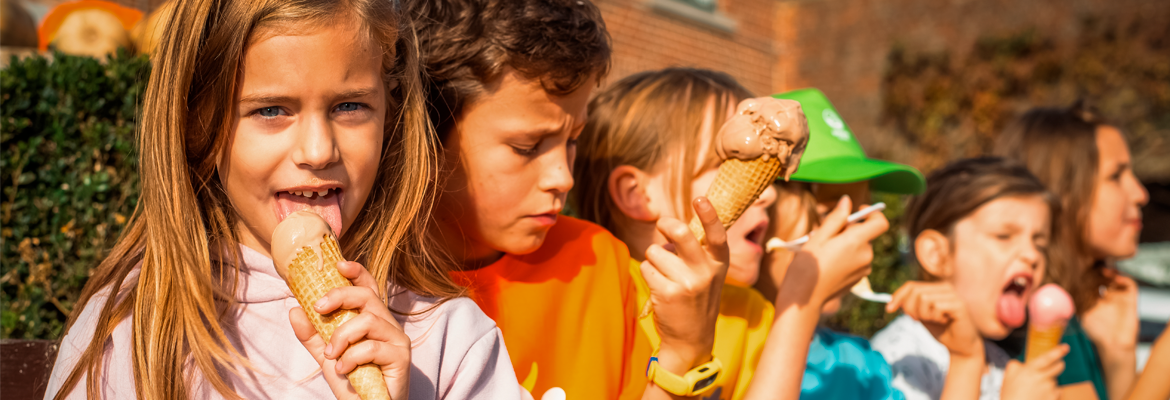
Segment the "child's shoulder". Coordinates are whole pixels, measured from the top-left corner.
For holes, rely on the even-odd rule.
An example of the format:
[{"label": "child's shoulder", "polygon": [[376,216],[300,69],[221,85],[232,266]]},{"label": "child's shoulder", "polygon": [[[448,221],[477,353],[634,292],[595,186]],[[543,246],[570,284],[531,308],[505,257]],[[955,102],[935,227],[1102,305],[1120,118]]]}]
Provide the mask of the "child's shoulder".
[{"label": "child's shoulder", "polygon": [[444,300],[424,296],[408,291],[402,291],[390,299],[389,307],[395,311],[394,316],[411,341],[411,394],[424,398],[438,398],[438,393],[446,393],[449,397],[462,398],[481,396],[485,398],[519,398],[520,392],[500,328],[468,297],[458,297]]},{"label": "child's shoulder", "polygon": [[415,333],[433,332],[459,332],[456,336],[474,340],[497,329],[496,323],[483,312],[469,297],[457,297],[444,300],[434,297],[423,296],[408,290],[402,290],[392,297],[388,306],[394,311],[395,318],[410,337],[415,338]]},{"label": "child's shoulder", "polygon": [[814,340],[821,343],[825,348],[850,348],[865,352],[872,352],[874,351],[870,342],[863,337],[846,333],[837,332],[829,329],[822,328],[818,328],[815,335]]},{"label": "child's shoulder", "polygon": [[877,333],[870,341],[873,349],[881,353],[893,367],[902,359],[914,358],[914,360],[933,363],[940,369],[945,369],[949,362],[949,353],[945,346],[936,340],[921,323],[905,315],[898,317],[886,327]]},{"label": "child's shoulder", "polygon": [[748,319],[750,325],[765,324],[769,326],[774,316],[774,306],[763,295],[753,288],[725,284],[721,296],[721,305],[720,316],[733,316]]}]

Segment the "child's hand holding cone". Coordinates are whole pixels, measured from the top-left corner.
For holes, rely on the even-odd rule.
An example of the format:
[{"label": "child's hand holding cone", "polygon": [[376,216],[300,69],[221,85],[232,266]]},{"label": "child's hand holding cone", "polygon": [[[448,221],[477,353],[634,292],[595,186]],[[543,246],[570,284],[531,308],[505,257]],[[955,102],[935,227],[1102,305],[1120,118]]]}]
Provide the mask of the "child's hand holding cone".
[{"label": "child's hand holding cone", "polygon": [[330,226],[319,216],[309,211],[298,211],[285,218],[275,229],[272,239],[272,252],[277,271],[286,282],[302,307],[290,309],[289,318],[295,334],[320,365],[326,381],[338,399],[404,399],[408,397],[411,348],[411,342],[379,296],[376,281],[359,263],[344,261]]},{"label": "child's hand holding cone", "polygon": [[1065,366],[1063,359],[1070,349],[1067,344],[1061,344],[1047,352],[1024,363],[1013,360],[1009,361],[1005,369],[1003,385],[1001,389],[1001,399],[1008,400],[1054,400],[1060,398],[1060,392],[1057,386],[1056,378],[1063,372]]},{"label": "child's hand holding cone", "polygon": [[646,252],[646,261],[641,264],[641,272],[650,290],[650,301],[645,312],[653,310],[655,324],[662,340],[658,356],[660,364],[669,371],[680,375],[693,367],[710,360],[712,353],[716,322],[720,307],[721,293],[729,262],[729,252],[726,242],[726,233],[710,203],[700,196],[692,204],[704,228],[708,241],[701,245],[682,221],[665,217],[658,221],[658,229],[670,242],[670,246],[650,245]]},{"label": "child's hand holding cone", "polygon": [[297,337],[322,367],[322,372],[338,399],[355,399],[371,400],[359,396],[347,376],[361,367],[372,364],[378,367],[391,399],[408,399],[411,352],[411,341],[374,290],[375,286],[373,277],[360,263],[345,261],[337,264],[337,271],[354,285],[332,289],[312,307],[316,313],[327,314],[340,310],[356,311],[359,315],[338,326],[327,343],[315,330],[305,311],[300,308],[293,308],[290,312],[290,319]]}]

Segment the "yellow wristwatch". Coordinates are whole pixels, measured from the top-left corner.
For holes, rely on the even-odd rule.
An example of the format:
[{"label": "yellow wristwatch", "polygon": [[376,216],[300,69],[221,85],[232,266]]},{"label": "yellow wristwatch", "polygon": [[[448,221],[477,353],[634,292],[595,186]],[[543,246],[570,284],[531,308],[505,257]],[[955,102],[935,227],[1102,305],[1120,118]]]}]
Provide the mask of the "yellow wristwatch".
[{"label": "yellow wristwatch", "polygon": [[681,376],[676,375],[660,367],[656,354],[650,358],[646,372],[648,379],[671,394],[687,397],[699,395],[715,385],[722,370],[722,366],[718,359],[714,358],[710,361],[692,369]]}]

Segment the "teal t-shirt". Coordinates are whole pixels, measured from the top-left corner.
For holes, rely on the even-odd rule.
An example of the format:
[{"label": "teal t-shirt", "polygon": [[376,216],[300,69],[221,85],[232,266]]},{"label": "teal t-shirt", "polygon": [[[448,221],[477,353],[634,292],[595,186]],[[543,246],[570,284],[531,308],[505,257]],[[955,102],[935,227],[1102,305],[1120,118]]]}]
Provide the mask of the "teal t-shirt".
[{"label": "teal t-shirt", "polygon": [[868,341],[861,337],[833,332],[819,327],[811,343],[801,386],[800,400],[843,399],[874,400],[905,400],[903,394],[891,386],[892,376],[891,368],[879,352],[873,350]]},{"label": "teal t-shirt", "polygon": [[[1103,369],[1099,355],[1080,323],[1078,318],[1074,316],[1069,322],[1062,338],[1062,343],[1069,344],[1070,350],[1064,359],[1065,367],[1063,373],[1057,378],[1057,384],[1061,386],[1088,381],[1092,382],[1099,399],[1108,400],[1108,393],[1105,383]],[[1016,359],[1023,361],[1024,354],[1020,354]]]}]

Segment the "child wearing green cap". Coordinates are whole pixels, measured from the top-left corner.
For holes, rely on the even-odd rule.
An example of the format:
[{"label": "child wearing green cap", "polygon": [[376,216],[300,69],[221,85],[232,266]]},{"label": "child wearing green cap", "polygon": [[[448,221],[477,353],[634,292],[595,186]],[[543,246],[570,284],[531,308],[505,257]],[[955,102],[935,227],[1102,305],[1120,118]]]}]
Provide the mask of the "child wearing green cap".
[{"label": "child wearing green cap", "polygon": [[[810,131],[810,141],[797,172],[792,177],[792,182],[777,182],[777,200],[773,211],[774,221],[767,235],[787,241],[809,234],[820,224],[821,217],[843,197],[851,198],[859,206],[869,202],[870,190],[899,194],[920,193],[926,187],[922,174],[913,167],[867,157],[852,133],[824,94],[814,87],[780,94],[773,97],[799,101],[807,117]],[[902,393],[892,387],[892,371],[881,354],[873,350],[866,339],[818,327],[810,346],[801,389],[801,399],[902,399]],[[754,286],[768,298],[774,298],[796,254],[779,248],[768,255]],[[842,293],[826,302],[821,311],[824,316],[837,313]]]}]

